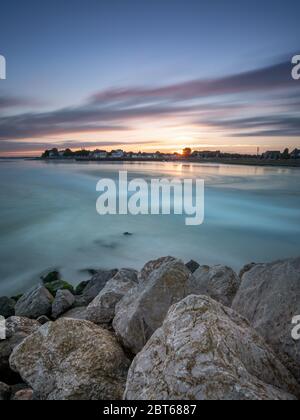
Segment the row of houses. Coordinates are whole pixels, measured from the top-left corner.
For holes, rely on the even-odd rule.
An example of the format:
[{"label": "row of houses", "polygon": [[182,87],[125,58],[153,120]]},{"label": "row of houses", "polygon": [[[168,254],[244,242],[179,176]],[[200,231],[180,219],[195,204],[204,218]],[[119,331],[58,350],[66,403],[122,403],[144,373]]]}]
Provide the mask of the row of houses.
[{"label": "row of houses", "polygon": [[290,159],[300,159],[300,149],[295,148],[291,153],[290,153],[288,149],[286,149],[283,153],[280,151],[269,151],[265,152],[262,156],[262,159],[267,160],[271,160]]},{"label": "row of houses", "polygon": [[162,153],[158,152],[154,153],[142,153],[126,152],[120,149],[110,151],[102,150],[97,149],[93,151],[82,150],[73,152],[69,149],[64,150],[60,151],[56,149],[48,150],[42,154],[42,158],[51,159],[68,159],[93,160],[103,160],[116,159],[123,160],[121,159],[154,160],[174,160],[178,159],[179,155],[175,153],[175,154]]},{"label": "row of houses", "polygon": [[263,160],[299,159],[300,159],[300,149],[297,148],[290,153],[287,148],[283,153],[280,151],[268,151],[260,155],[247,155],[224,153],[220,151],[193,151],[190,149],[184,149],[183,154],[173,153],[175,154],[163,153],[159,152],[153,153],[142,153],[126,152],[121,149],[113,150],[109,152],[105,150],[99,150],[97,149],[93,151],[83,150],[73,152],[69,149],[60,151],[57,149],[47,150],[42,156],[43,158],[50,159],[66,159],[95,160],[108,160],[113,159],[120,160],[124,159],[129,160],[129,159],[136,160],[176,160],[184,158],[189,159],[202,159],[249,158],[259,158]]},{"label": "row of houses", "polygon": [[178,154],[167,154],[158,152],[154,153],[144,153],[140,152],[138,153],[130,152],[126,152],[120,149],[118,150],[114,150],[110,152],[103,150],[96,150],[90,153],[89,157],[96,160],[107,159],[148,159],[155,160],[174,159],[178,158]]}]

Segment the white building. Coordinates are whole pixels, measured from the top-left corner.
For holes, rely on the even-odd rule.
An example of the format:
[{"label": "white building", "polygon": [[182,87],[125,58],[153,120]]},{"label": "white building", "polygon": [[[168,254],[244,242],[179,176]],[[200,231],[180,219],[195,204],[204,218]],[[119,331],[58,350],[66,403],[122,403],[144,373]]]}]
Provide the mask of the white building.
[{"label": "white building", "polygon": [[115,159],[123,158],[124,156],[124,151],[120,149],[118,150],[112,151],[111,154],[112,158],[117,158]]},{"label": "white building", "polygon": [[105,151],[99,150],[95,150],[97,151],[93,152],[93,155],[92,155],[94,159],[106,159],[108,155],[109,154]]}]

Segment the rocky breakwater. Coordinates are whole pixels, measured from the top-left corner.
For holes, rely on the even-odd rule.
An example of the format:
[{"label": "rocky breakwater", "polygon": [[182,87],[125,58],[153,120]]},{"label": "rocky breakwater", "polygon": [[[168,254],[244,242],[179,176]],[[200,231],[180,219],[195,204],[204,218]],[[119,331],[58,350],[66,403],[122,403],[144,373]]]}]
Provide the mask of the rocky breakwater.
[{"label": "rocky breakwater", "polygon": [[239,277],[231,268],[222,266],[206,267],[193,261],[185,265],[182,261],[172,257],[165,257],[147,263],[140,272],[131,269],[101,270],[75,288],[63,280],[58,272],[49,273],[40,283],[22,296],[0,298],[0,314],[6,318],[6,339],[0,342],[0,399],[23,400],[95,400],[99,399],[218,400],[293,400],[300,398],[300,383],[299,366],[300,342],[291,337],[293,315],[300,315],[300,259],[282,261],[271,264],[251,264],[244,268]]}]

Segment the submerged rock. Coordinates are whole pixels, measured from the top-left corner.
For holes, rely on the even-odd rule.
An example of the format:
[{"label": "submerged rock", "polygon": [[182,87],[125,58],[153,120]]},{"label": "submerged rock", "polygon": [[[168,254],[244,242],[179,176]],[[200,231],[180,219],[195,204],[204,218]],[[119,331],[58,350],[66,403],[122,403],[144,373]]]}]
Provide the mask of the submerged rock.
[{"label": "submerged rock", "polygon": [[196,294],[209,296],[225,305],[230,307],[237,292],[239,288],[241,282],[239,278],[235,272],[231,268],[224,266],[217,266],[211,267],[205,266],[201,266],[194,272],[194,276],[196,280],[195,292]]},{"label": "submerged rock", "polygon": [[75,301],[75,298],[73,294],[68,290],[58,290],[54,301],[52,305],[52,317],[53,319],[57,319],[60,315],[64,314],[66,311],[70,309]]},{"label": "submerged rock", "polygon": [[15,315],[15,309],[16,301],[10,298],[6,297],[0,297],[0,316],[5,317],[3,318],[8,318]]},{"label": "submerged rock", "polygon": [[171,308],[161,328],[156,331],[144,348],[135,358],[129,371],[124,399],[131,400],[292,400],[299,396],[300,390],[298,384],[288,370],[284,367],[264,341],[249,325],[247,321],[233,311],[208,297],[191,295]]},{"label": "submerged rock", "polygon": [[115,316],[115,308],[117,304],[131,289],[137,285],[138,281],[138,275],[137,271],[130,269],[121,269],[112,279],[107,282],[105,286],[99,294],[90,304],[87,309],[87,319],[97,324],[110,324]]},{"label": "submerged rock", "polygon": [[300,315],[300,258],[279,261],[269,264],[260,264],[253,267],[243,275],[241,286],[233,303],[233,309],[248,319],[253,327],[259,332],[272,347],[278,355],[284,365],[288,367],[300,384],[300,341],[293,340],[292,335],[292,320],[294,316]]},{"label": "submerged rock", "polygon": [[108,331],[101,328],[90,322],[62,318],[55,322],[46,324],[20,344],[11,355],[10,362],[12,369],[19,373],[24,380],[29,384],[38,398],[45,400],[114,400],[121,399],[124,390],[129,362],[114,336]]},{"label": "submerged rock", "polygon": [[61,280],[61,276],[59,272],[60,271],[53,271],[49,273],[45,276],[42,276],[41,279],[42,280],[44,284],[51,283],[56,281],[60,281]]},{"label": "submerged rock", "polygon": [[47,316],[51,314],[52,304],[54,299],[48,290],[44,287],[40,285],[32,289],[21,298],[17,303],[15,308],[15,312],[16,316],[29,318],[36,319],[43,315]]},{"label": "submerged rock", "polygon": [[139,284],[128,292],[120,302],[116,305],[116,313],[113,323],[113,327],[124,346],[134,354],[138,353],[144,346],[156,329],[160,327],[171,305],[179,301],[189,294],[191,289],[191,274],[182,261],[167,257],[147,264],[141,273]]}]

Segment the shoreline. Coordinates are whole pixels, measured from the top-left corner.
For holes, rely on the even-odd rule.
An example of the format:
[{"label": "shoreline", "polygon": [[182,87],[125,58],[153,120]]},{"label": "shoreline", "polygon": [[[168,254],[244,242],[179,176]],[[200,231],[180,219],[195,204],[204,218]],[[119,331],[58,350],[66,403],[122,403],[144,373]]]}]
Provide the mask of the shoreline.
[{"label": "shoreline", "polygon": [[207,164],[207,163],[214,164],[237,165],[244,166],[251,166],[289,168],[300,168],[300,159],[286,160],[268,161],[264,161],[260,159],[225,159],[227,158],[219,159],[151,159],[139,159],[117,158],[96,159],[74,158],[69,159],[67,158],[55,158],[51,159],[37,158],[27,158],[27,159],[40,161],[53,162],[79,162],[110,163],[114,162],[118,163],[122,162],[131,163],[141,163],[145,162],[147,163],[151,162],[158,163],[177,163],[192,164],[190,163]]},{"label": "shoreline", "polygon": [[81,158],[52,158],[30,157],[0,157],[0,161],[11,160],[20,160],[39,161],[61,163],[71,162],[74,163],[78,162],[83,163],[83,162],[94,163],[119,163],[123,162],[130,163],[178,163],[189,164],[193,163],[204,164],[215,164],[239,166],[251,166],[279,168],[300,168],[300,159],[278,160],[273,160],[249,159],[236,158],[206,159],[193,158],[187,159],[154,159],[146,158],[142,159],[134,158],[107,158],[103,159]]}]

